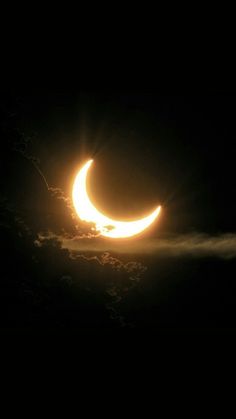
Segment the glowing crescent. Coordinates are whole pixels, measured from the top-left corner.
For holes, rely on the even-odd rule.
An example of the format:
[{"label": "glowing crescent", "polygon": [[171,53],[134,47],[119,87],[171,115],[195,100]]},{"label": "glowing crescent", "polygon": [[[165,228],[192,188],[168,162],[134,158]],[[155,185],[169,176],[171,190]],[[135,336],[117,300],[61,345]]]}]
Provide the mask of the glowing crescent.
[{"label": "glowing crescent", "polygon": [[131,237],[140,233],[150,226],[159,215],[161,208],[160,206],[147,217],[134,221],[127,221],[125,222],[113,220],[109,218],[96,209],[96,208],[91,202],[87,192],[86,183],[88,171],[93,161],[94,160],[89,160],[77,174],[73,187],[73,203],[79,218],[84,221],[94,223],[97,231],[103,236],[111,238],[124,238]]}]

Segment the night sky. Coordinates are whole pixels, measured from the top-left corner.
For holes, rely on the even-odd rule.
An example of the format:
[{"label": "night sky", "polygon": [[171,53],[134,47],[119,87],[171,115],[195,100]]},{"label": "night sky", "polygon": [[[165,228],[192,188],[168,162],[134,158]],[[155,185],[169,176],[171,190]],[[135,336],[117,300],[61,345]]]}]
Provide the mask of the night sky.
[{"label": "night sky", "polygon": [[[13,88],[2,92],[0,102],[1,161],[1,187],[0,191],[1,233],[0,326],[1,330],[37,332],[55,330],[61,333],[72,331],[79,334],[85,330],[96,331],[170,333],[187,332],[234,331],[236,327],[236,221],[235,178],[236,96],[230,93],[213,91],[189,94],[164,94],[156,89],[142,89],[87,90],[62,88],[19,90]],[[90,236],[91,227],[76,217],[70,201],[74,177],[81,166],[89,158],[95,159],[89,182],[89,190],[97,207],[113,218],[122,219],[138,218],[161,204],[163,211],[155,224],[139,237],[118,242]]]}]

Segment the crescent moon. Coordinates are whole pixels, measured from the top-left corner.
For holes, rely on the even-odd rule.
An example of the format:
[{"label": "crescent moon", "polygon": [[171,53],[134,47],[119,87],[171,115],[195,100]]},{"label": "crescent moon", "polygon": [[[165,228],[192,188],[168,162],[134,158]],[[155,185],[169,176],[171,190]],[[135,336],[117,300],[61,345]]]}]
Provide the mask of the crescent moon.
[{"label": "crescent moon", "polygon": [[146,217],[133,221],[119,221],[111,219],[100,212],[96,208],[92,203],[87,192],[87,178],[88,172],[94,160],[89,160],[78,173],[75,179],[72,192],[73,202],[77,214],[82,221],[90,222],[95,224],[96,231],[100,232],[102,236],[110,238],[125,238],[132,237],[142,232],[150,226],[156,219],[160,213],[161,207],[157,207],[156,210]]}]

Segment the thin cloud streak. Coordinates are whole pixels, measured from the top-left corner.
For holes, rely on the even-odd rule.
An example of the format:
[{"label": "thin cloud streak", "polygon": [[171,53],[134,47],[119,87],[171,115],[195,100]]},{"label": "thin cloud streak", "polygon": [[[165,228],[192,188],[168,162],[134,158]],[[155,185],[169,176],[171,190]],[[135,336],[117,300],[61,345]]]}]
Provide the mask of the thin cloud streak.
[{"label": "thin cloud streak", "polygon": [[226,259],[231,259],[236,257],[236,234],[230,233],[213,236],[200,233],[194,233],[165,238],[145,239],[141,239],[122,241],[117,242],[100,238],[90,238],[78,236],[74,237],[67,235],[56,235],[53,233],[50,232],[46,233],[40,233],[37,240],[42,243],[45,240],[55,239],[59,241],[63,249],[67,249],[71,252],[113,252],[116,254],[133,254],[178,257],[186,256],[199,257],[216,257]]}]

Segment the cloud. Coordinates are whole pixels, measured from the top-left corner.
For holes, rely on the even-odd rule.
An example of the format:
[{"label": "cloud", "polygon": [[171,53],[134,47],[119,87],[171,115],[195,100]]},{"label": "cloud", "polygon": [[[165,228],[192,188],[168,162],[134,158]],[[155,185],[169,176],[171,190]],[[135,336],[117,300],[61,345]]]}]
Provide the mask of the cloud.
[{"label": "cloud", "polygon": [[[56,235],[51,232],[41,233],[37,237],[41,244],[44,240],[57,239],[63,249],[67,249],[74,258],[78,252],[99,253],[104,253],[104,256],[97,261],[104,265],[108,263],[112,264],[115,269],[120,269],[120,264],[110,257],[105,256],[111,253],[118,255],[124,254],[165,256],[170,257],[192,256],[199,257],[217,257],[225,259],[236,258],[236,234],[232,233],[222,234],[213,236],[201,233],[195,233],[166,237],[129,240],[117,242],[96,237],[91,240],[86,236],[71,236],[66,234]],[[132,261],[126,267],[127,270],[133,268]]]},{"label": "cloud", "polygon": [[[62,249],[67,249],[69,256],[72,260],[84,260],[85,262],[98,264],[106,269],[110,268],[121,276],[119,281],[115,275],[108,275],[110,278],[105,288],[105,292],[109,298],[106,307],[112,320],[119,323],[120,327],[132,327],[120,313],[120,304],[124,299],[137,285],[148,268],[142,262],[148,265],[148,261],[158,260],[158,258],[185,257],[194,257],[198,258],[209,257],[215,257],[225,259],[231,259],[236,257],[236,234],[231,233],[212,236],[205,234],[196,233],[156,238],[136,238],[135,240],[113,241],[101,238],[101,237],[89,239],[85,237],[72,236],[63,232],[60,236],[51,232],[39,233],[36,245],[41,246],[52,241],[57,241]],[[133,259],[127,262],[127,258]]]},{"label": "cloud", "polygon": [[73,237],[66,233],[58,235],[49,231],[45,233],[42,232],[38,234],[38,238],[34,242],[37,247],[41,247],[44,243],[48,243],[51,240],[55,240],[59,243],[61,248],[68,250],[71,259],[83,259],[90,262],[94,261],[103,266],[110,266],[114,270],[118,272],[124,271],[129,274],[130,281],[139,281],[140,277],[147,269],[142,263],[135,261],[131,261],[125,262],[118,258],[111,255],[101,238],[94,238],[92,240],[86,236],[77,236]]},{"label": "cloud", "polygon": [[[231,259],[236,257],[236,234],[231,233],[212,236],[200,233],[191,233],[193,234],[180,235],[173,237],[149,240],[146,242],[146,246],[141,252],[158,255],[157,254],[169,256],[182,256],[205,257],[216,257],[226,259]],[[138,254],[141,250],[141,242],[135,247]]]},{"label": "cloud", "polygon": [[[127,261],[122,260],[122,256],[113,255],[107,251],[101,238],[93,238],[92,240],[86,236],[73,237],[66,233],[59,235],[49,231],[45,233],[39,233],[36,241],[34,242],[37,247],[41,247],[48,244],[57,242],[61,248],[67,250],[71,260],[81,260],[90,263],[98,264],[106,270],[109,280],[106,284],[104,290],[109,300],[105,305],[111,320],[117,322],[122,327],[132,327],[132,324],[127,323],[124,317],[120,313],[119,308],[119,304],[122,300],[139,282],[142,276],[148,268],[140,262],[135,260]],[[113,272],[115,271],[119,276],[120,280],[117,280],[117,276],[111,275],[109,273],[109,267]]]}]

